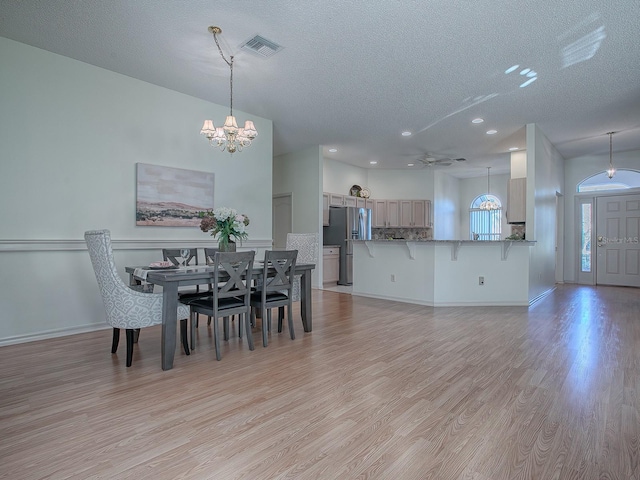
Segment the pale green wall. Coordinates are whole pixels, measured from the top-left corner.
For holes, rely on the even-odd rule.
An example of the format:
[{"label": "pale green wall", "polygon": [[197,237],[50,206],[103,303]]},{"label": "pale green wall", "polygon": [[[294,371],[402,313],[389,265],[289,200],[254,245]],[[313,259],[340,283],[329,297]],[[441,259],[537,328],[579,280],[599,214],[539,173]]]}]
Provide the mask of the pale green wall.
[{"label": "pale green wall", "polygon": [[[321,242],[322,212],[322,150],[318,145],[306,149],[288,154],[278,156],[273,158],[273,194],[291,193],[292,198],[292,233],[318,233]],[[322,266],[319,258],[317,266],[313,273],[312,282],[314,287],[321,285],[322,271]]]},{"label": "pale green wall", "polygon": [[321,209],[322,189],[321,191],[322,163],[321,150],[317,145],[307,149],[278,156],[273,158],[273,194],[292,193],[292,233],[304,233],[319,232],[322,224]]},{"label": "pale green wall", "polygon": [[433,201],[434,197],[433,176],[432,169],[424,168],[420,168],[413,170],[379,170],[373,168],[369,170],[368,181],[368,186],[370,189],[372,198],[387,199],[427,199]]},{"label": "pale green wall", "polygon": [[322,188],[324,192],[348,195],[352,186],[357,184],[363,188],[369,187],[368,170],[363,168],[340,162],[331,159],[323,158],[323,183]]},{"label": "pale green wall", "polygon": [[[140,162],[215,173],[215,205],[234,207],[250,216],[249,243],[256,246],[271,239],[272,122],[251,115],[260,134],[252,147],[234,156],[212,149],[199,133],[203,120],[209,118],[221,122],[227,113],[227,107],[217,105],[0,37],[0,148],[2,153],[0,183],[0,263],[1,303],[0,339],[33,337],[45,332],[72,332],[104,325],[103,309],[83,239],[85,230],[109,228],[115,242],[127,242],[128,247],[118,247],[115,253],[118,266],[161,258],[160,248],[145,249],[144,244],[178,240],[207,241],[211,239],[197,228],[137,227],[135,223],[135,163]],[[246,113],[236,112],[238,119],[250,118]]]},{"label": "pale green wall", "polygon": [[536,245],[530,249],[529,287],[529,296],[530,302],[554,288],[556,279],[556,256],[557,214],[556,207],[557,193],[562,194],[564,187],[564,160],[538,127],[534,123],[527,125],[527,153],[526,236],[527,240],[536,240]]}]

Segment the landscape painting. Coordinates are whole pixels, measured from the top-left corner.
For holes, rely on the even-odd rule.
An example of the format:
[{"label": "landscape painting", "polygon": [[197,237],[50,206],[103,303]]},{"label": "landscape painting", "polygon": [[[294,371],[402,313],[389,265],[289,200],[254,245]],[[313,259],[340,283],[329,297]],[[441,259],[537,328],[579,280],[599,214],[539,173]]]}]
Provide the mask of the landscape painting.
[{"label": "landscape painting", "polygon": [[200,225],[199,212],[214,209],[214,174],[212,173],[137,163],[136,218],[136,225],[151,226],[187,227]]}]

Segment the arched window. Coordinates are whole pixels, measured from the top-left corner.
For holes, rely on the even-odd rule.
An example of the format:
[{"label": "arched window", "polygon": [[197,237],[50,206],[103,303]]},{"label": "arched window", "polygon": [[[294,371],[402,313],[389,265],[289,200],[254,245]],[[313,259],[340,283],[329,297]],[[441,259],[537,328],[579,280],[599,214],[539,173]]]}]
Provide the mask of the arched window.
[{"label": "arched window", "polygon": [[577,185],[577,192],[581,193],[588,192],[627,189],[640,187],[640,172],[634,170],[624,169],[620,169],[615,172],[614,178],[609,179],[605,171],[592,176],[584,180]]},{"label": "arched window", "polygon": [[[469,212],[470,224],[470,239],[485,240],[501,240],[501,234],[502,207],[499,199],[493,195],[482,194],[474,199],[471,204]],[[481,204],[486,201],[494,201],[500,208],[493,210],[485,210],[480,208]]]}]

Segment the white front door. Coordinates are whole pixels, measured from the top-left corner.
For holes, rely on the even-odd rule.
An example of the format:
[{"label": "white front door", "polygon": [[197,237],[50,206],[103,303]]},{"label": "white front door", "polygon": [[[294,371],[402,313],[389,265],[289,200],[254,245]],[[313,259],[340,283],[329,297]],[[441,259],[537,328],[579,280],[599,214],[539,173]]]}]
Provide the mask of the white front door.
[{"label": "white front door", "polygon": [[640,193],[631,195],[608,196],[598,197],[596,201],[596,222],[597,226],[596,235],[596,284],[640,287]]}]

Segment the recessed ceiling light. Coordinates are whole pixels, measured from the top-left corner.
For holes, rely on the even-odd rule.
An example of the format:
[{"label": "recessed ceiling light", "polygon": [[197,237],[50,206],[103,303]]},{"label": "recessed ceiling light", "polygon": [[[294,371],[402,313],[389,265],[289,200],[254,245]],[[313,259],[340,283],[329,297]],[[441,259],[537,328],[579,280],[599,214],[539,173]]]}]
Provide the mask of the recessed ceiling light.
[{"label": "recessed ceiling light", "polygon": [[472,120],[472,123],[477,124],[483,123],[484,121],[484,119],[480,118],[476,118]]},{"label": "recessed ceiling light", "polygon": [[377,163],[377,161],[370,161],[369,163],[372,165],[376,165]]},{"label": "recessed ceiling light", "polygon": [[334,153],[338,151],[337,150],[336,148],[332,148],[328,150],[330,153]]},{"label": "recessed ceiling light", "polygon": [[497,133],[497,130],[493,129],[492,130],[488,130],[485,134],[492,135]]},{"label": "recessed ceiling light", "polygon": [[405,136],[410,136],[413,134],[409,131],[403,131],[401,134],[401,135],[407,137]]},{"label": "recessed ceiling light", "polygon": [[515,151],[519,149],[518,147],[511,147],[510,146],[509,151]]},{"label": "recessed ceiling light", "polygon": [[408,163],[407,166],[409,167],[413,167],[414,165],[414,163]]},{"label": "recessed ceiling light", "polygon": [[514,71],[518,68],[519,68],[519,65],[516,64],[509,68],[505,71],[505,74],[508,74]]},{"label": "recessed ceiling light", "polygon": [[525,75],[531,71],[531,69],[530,68],[527,68],[523,69],[520,73],[520,75]]}]

